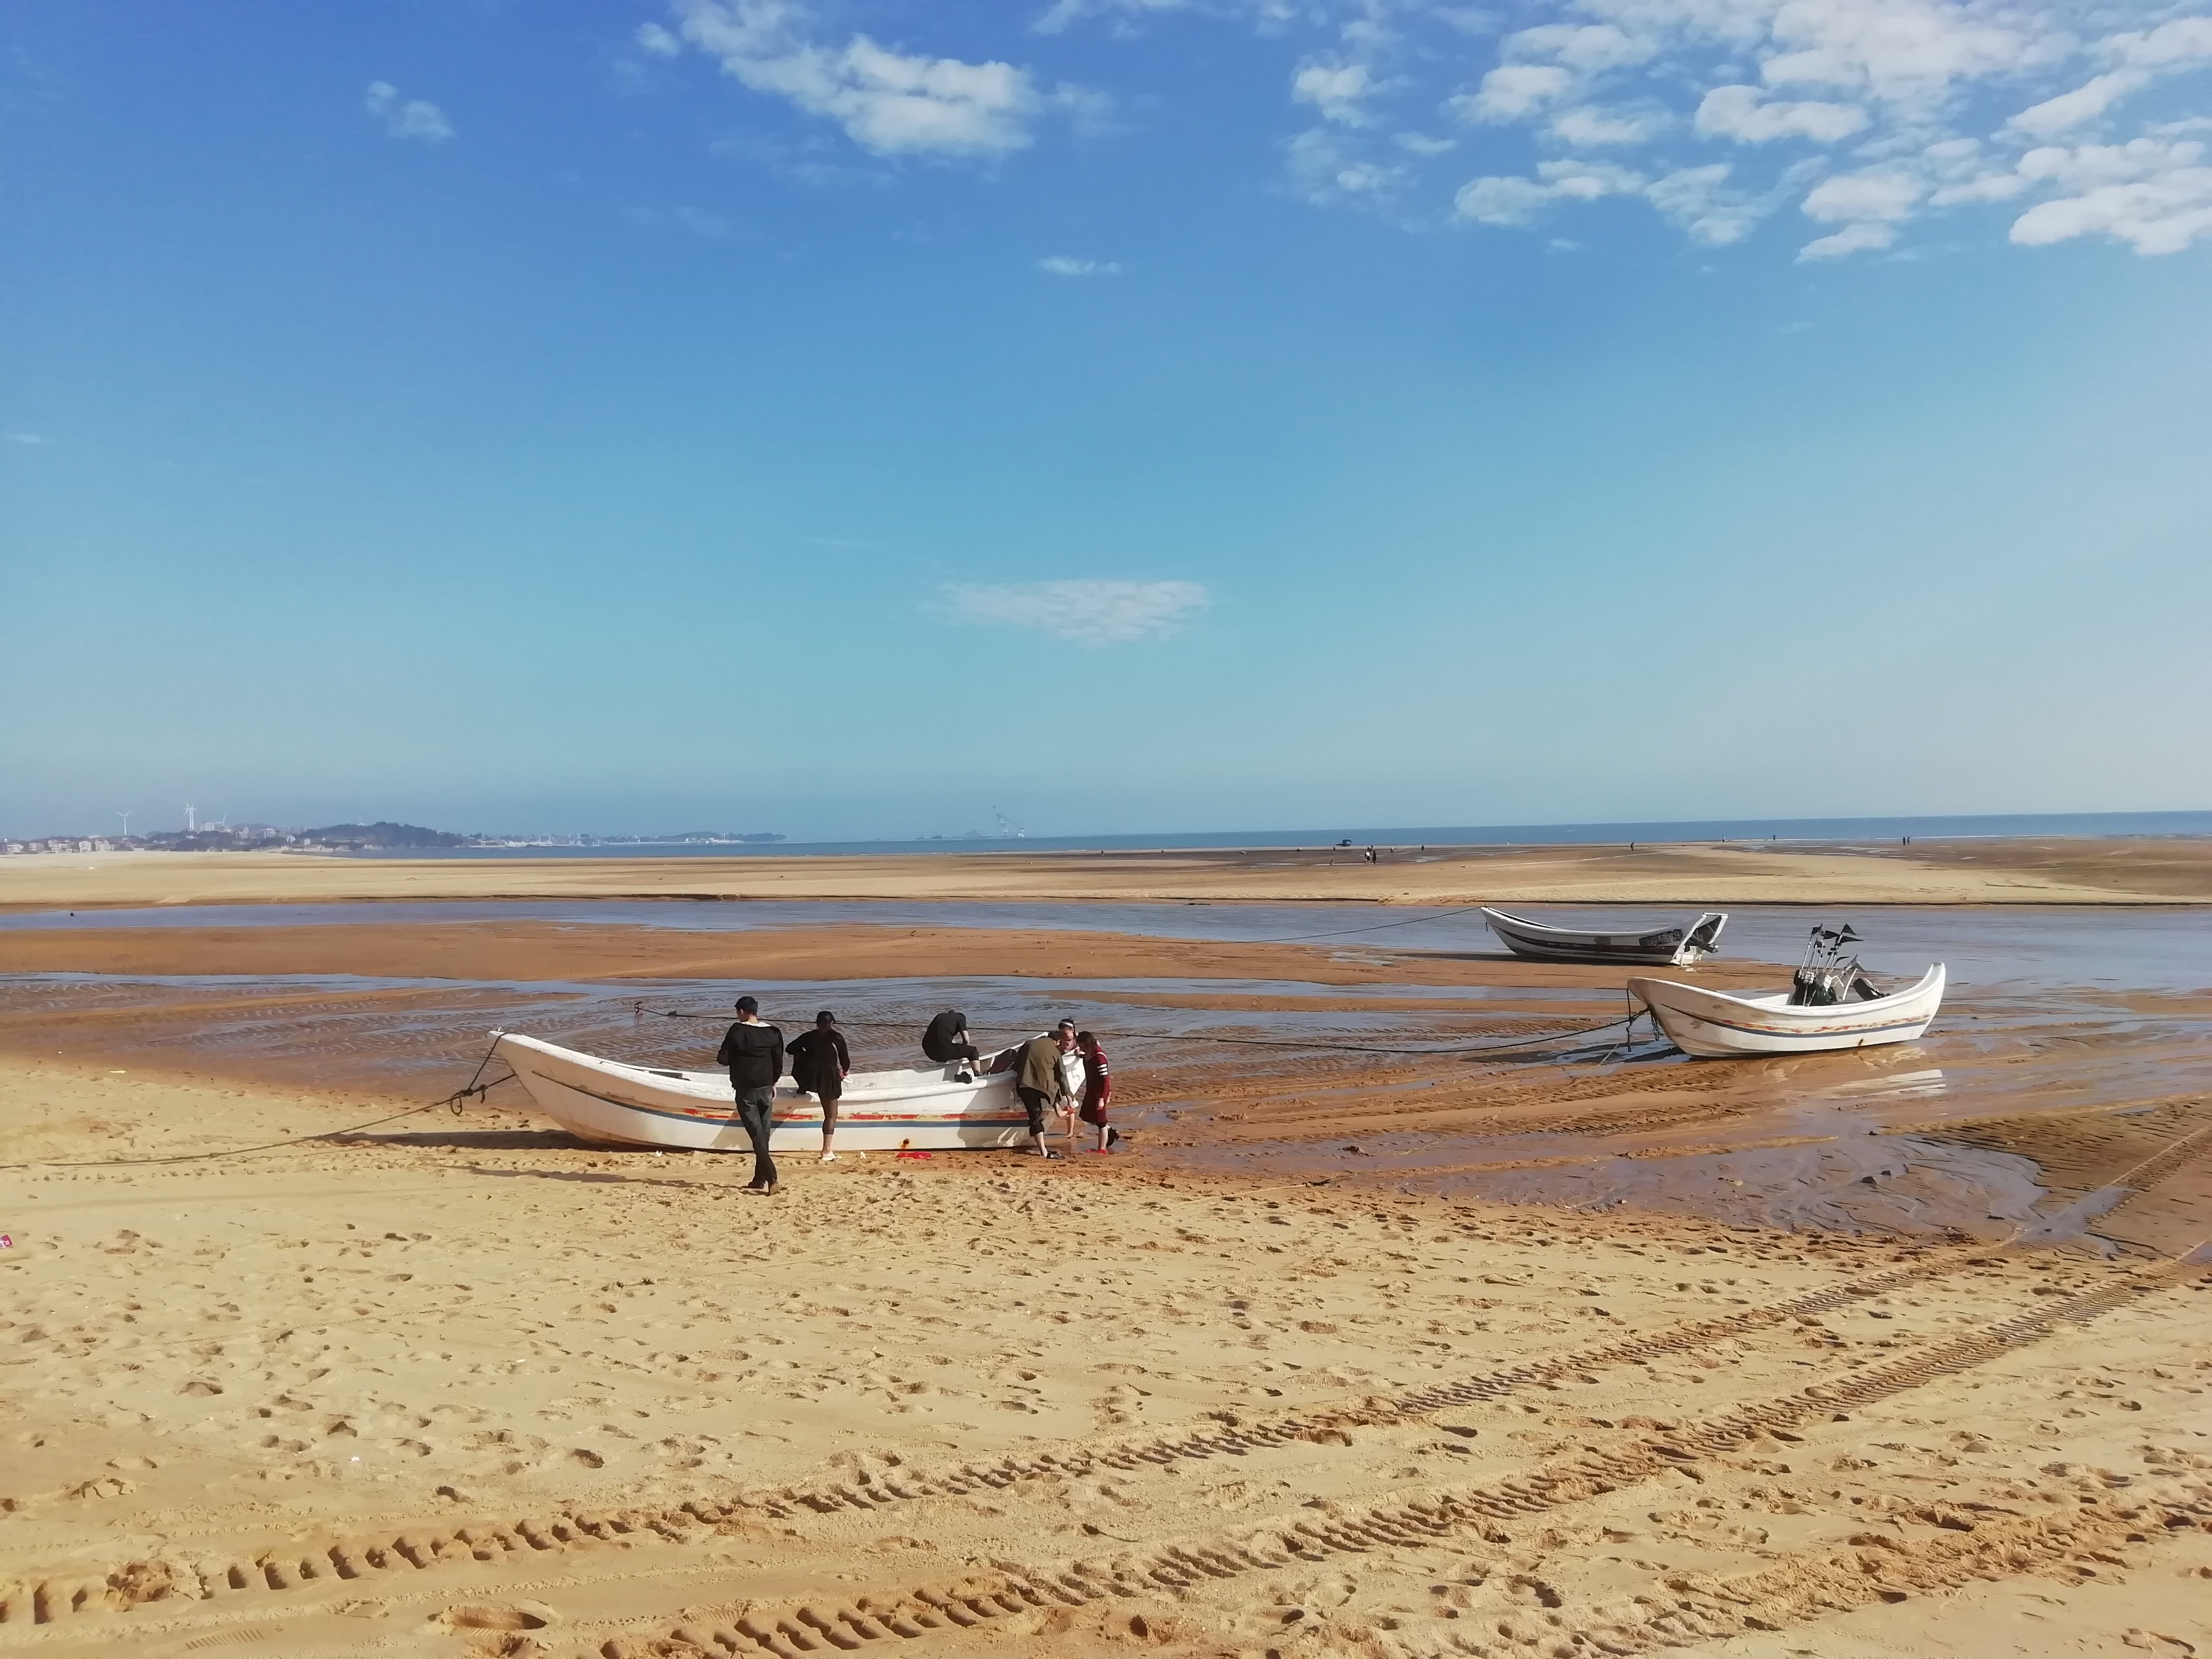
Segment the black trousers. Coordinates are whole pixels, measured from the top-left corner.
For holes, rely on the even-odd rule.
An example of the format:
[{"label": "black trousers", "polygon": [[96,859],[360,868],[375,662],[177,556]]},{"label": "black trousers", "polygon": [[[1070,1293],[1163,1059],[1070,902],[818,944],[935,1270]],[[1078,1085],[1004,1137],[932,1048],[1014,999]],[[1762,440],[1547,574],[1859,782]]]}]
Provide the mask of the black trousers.
[{"label": "black trousers", "polygon": [[755,1164],[750,1185],[757,1188],[776,1183],[776,1170],[769,1151],[774,1099],[774,1085],[739,1089],[736,1092],[737,1113],[750,1142]]},{"label": "black trousers", "polygon": [[973,1063],[980,1060],[980,1051],[972,1044],[965,1042],[936,1045],[936,1048],[925,1048],[926,1057],[939,1063],[951,1063],[956,1060],[963,1060]]},{"label": "black trousers", "polygon": [[1051,1098],[1044,1091],[1017,1085],[1017,1093],[1026,1111],[1029,1133],[1034,1137],[1042,1137],[1044,1132],[1046,1107]]}]

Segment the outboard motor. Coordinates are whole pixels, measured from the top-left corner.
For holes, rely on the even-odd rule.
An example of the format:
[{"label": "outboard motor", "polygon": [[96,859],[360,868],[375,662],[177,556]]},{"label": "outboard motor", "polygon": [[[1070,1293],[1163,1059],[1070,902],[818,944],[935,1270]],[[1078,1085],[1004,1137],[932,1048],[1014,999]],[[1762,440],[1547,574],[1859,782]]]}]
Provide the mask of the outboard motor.
[{"label": "outboard motor", "polygon": [[1826,1006],[1838,1005],[1852,999],[1870,1000],[1880,995],[1863,975],[1856,954],[1846,954],[1846,946],[1862,939],[1848,924],[1838,929],[1815,926],[1803,961],[1794,975],[1789,1004],[1794,1006]]}]

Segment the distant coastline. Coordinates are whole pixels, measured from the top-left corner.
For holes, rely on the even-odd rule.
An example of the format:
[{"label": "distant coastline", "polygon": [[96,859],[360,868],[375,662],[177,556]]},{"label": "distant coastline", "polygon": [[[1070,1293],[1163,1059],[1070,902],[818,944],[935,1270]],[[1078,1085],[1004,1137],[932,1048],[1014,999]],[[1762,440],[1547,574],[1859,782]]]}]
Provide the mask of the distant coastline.
[{"label": "distant coastline", "polygon": [[1348,842],[1364,848],[1575,845],[1769,840],[1782,843],[1848,845],[1911,839],[2065,837],[2212,837],[2212,811],[2124,813],[1969,815],[1462,826],[1405,826],[1066,836],[932,837],[902,841],[806,842],[753,836],[715,842],[594,838],[587,843],[547,842],[362,850],[349,856],[412,859],[593,858],[710,856],[967,855],[1014,853],[1322,848]]}]

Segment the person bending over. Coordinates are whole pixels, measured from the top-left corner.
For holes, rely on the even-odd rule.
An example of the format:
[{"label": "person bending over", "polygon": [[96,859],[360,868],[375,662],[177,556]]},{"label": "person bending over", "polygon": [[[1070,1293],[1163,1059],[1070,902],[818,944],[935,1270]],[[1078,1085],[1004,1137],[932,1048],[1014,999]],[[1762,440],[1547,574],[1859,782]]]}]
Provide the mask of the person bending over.
[{"label": "person bending over", "polygon": [[826,1010],[817,1013],[814,1028],[795,1037],[787,1049],[793,1079],[799,1090],[816,1096],[824,1114],[821,1163],[836,1161],[834,1143],[843,1081],[850,1069],[849,1053],[843,1036],[835,1029],[835,1014]]},{"label": "person bending over", "polygon": [[1016,1089],[1024,1108],[1034,1150],[1040,1157],[1053,1158],[1045,1140],[1045,1115],[1048,1106],[1061,1108],[1069,1097],[1070,1091],[1063,1068],[1063,1057],[1073,1050],[1074,1040],[1071,1027],[1036,1036],[1021,1047]]},{"label": "person bending over", "polygon": [[778,1191],[776,1171],[770,1152],[775,1086],[784,1068],[784,1047],[781,1030],[758,1019],[757,1000],[750,995],[738,998],[734,1006],[738,1019],[728,1028],[715,1060],[728,1068],[739,1119],[750,1142],[755,1161],[752,1178],[745,1191],[773,1195]]}]

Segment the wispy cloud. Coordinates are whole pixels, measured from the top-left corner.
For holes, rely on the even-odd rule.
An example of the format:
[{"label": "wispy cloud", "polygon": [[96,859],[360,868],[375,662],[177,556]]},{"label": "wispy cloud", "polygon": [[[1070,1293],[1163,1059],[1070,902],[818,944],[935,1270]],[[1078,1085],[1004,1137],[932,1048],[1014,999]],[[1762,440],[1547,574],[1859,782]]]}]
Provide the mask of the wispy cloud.
[{"label": "wispy cloud", "polygon": [[369,84],[364,100],[366,110],[382,122],[388,134],[394,138],[419,140],[434,144],[453,138],[455,131],[441,107],[425,100],[404,100],[396,86],[379,80]]},{"label": "wispy cloud", "polygon": [[11,432],[3,434],[6,442],[27,447],[46,447],[50,441],[42,434],[26,432]]},{"label": "wispy cloud", "polygon": [[[2094,235],[2160,255],[2212,238],[2212,167],[2197,144],[2172,141],[2212,112],[2181,100],[2212,93],[2212,16],[2173,15],[2199,0],[1531,0],[1521,8],[1475,8],[1443,0],[1054,0],[1036,26],[1048,33],[1102,23],[1113,34],[1159,30],[1177,18],[1241,18],[1265,40],[1294,39],[1295,57],[1285,113],[1308,117],[1285,144],[1291,185],[1313,203],[1375,210],[1413,225],[1450,215],[1471,225],[1528,228],[1602,202],[1640,202],[1709,246],[1744,240],[1763,222],[1821,228],[1801,252],[1816,261],[1898,246],[1939,216],[1998,210],[2019,246]],[[1431,143],[1404,142],[1440,115],[1460,125],[1468,166]]]},{"label": "wispy cloud", "polygon": [[[823,40],[822,25],[802,0],[674,0],[678,37],[718,60],[726,73],[751,91],[781,98],[809,114],[837,121],[854,142],[873,154],[988,157],[1030,145],[1037,125],[1054,113],[1090,120],[1102,113],[1105,100],[1097,94],[1071,87],[1045,87],[1029,69],[995,60],[979,63],[897,51],[857,33],[839,46]],[[639,43],[651,52],[663,49],[640,32]]]},{"label": "wispy cloud", "polygon": [[1208,591],[1200,584],[1181,580],[1137,581],[1090,579],[1015,584],[951,584],[940,590],[946,608],[956,619],[970,623],[1012,627],[1092,645],[1130,641],[1167,635],[1209,602]]},{"label": "wispy cloud", "polygon": [[1039,259],[1036,264],[1039,270],[1048,274],[1063,277],[1079,277],[1119,276],[1122,267],[1116,262],[1103,262],[1064,255],[1052,255]]}]

